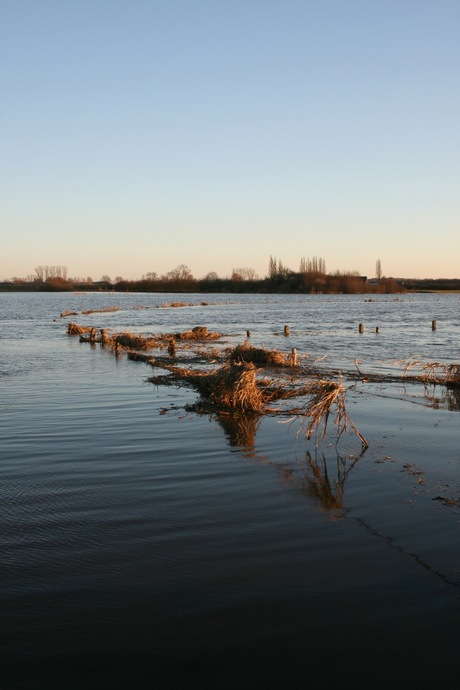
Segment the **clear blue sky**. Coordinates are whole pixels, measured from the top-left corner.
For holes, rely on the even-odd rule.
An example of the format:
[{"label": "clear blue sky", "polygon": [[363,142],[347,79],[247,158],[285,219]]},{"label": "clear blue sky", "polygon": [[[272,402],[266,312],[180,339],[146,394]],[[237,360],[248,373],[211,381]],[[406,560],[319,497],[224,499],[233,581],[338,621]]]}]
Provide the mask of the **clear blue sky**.
[{"label": "clear blue sky", "polygon": [[32,274],[37,265],[67,265],[69,275],[98,279],[104,274],[134,279],[151,270],[161,275],[183,262],[198,279],[211,270],[225,277],[235,268],[249,267],[266,276],[270,254],[297,271],[301,257],[324,257],[327,270],[355,270],[373,277],[378,258],[385,276],[460,278],[460,0],[0,0],[0,110],[1,142],[0,168],[1,220],[0,279]]}]

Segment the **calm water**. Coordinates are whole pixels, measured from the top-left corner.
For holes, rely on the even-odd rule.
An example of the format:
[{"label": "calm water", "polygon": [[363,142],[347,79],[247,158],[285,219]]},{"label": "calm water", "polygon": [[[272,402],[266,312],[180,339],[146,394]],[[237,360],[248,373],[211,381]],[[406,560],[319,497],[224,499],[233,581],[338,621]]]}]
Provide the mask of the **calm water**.
[{"label": "calm water", "polygon": [[[371,444],[364,456],[352,435],[342,438],[337,450],[332,432],[317,455],[293,422],[291,426],[269,416],[237,430],[214,419],[184,411],[184,405],[197,397],[191,390],[153,386],[145,381],[151,369],[66,336],[65,309],[80,313],[69,318],[80,324],[146,333],[181,331],[200,324],[223,333],[229,346],[243,341],[249,328],[253,342],[323,360],[323,365],[352,371],[356,357],[363,372],[401,370],[396,362],[410,357],[429,362],[459,363],[460,297],[456,295],[366,296],[105,295],[57,294],[0,294],[0,425],[2,608],[1,687],[44,689],[154,688],[158,690],[208,688],[329,688],[337,684],[355,688],[458,688],[460,589],[460,414],[444,389],[428,390],[413,386],[361,384],[347,394],[347,411]],[[86,315],[79,312],[116,305],[120,311]],[[178,299],[194,305],[182,308],[162,307]],[[282,336],[284,324],[290,324],[290,338]],[[363,336],[357,333],[360,321],[366,326]]]}]

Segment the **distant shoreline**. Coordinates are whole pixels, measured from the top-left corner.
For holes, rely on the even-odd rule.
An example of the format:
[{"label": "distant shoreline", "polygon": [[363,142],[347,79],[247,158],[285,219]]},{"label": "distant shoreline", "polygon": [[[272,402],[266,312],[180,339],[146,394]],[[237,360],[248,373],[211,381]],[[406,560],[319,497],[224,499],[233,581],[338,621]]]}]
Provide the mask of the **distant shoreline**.
[{"label": "distant shoreline", "polygon": [[305,284],[297,274],[280,281],[274,281],[270,279],[236,281],[229,279],[203,280],[165,281],[125,280],[112,284],[101,281],[78,283],[70,281],[8,281],[0,282],[0,292],[79,292],[124,293],[128,292],[145,293],[171,293],[184,294],[188,293],[243,294],[388,294],[415,293],[460,294],[460,279],[407,280],[393,279],[382,279],[379,283],[369,282],[364,278],[352,276],[330,276],[319,289]]}]

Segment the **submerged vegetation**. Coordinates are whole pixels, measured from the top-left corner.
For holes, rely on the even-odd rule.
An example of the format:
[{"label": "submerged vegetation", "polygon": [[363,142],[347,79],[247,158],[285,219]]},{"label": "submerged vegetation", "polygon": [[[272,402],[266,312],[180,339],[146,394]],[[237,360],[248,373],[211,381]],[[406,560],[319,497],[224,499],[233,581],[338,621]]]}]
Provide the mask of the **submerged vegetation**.
[{"label": "submerged vegetation", "polygon": [[[316,446],[326,440],[329,421],[335,426],[337,442],[346,431],[352,431],[365,449],[369,443],[348,415],[346,404],[347,391],[359,384],[390,382],[422,384],[425,388],[427,401],[431,399],[433,407],[441,403],[432,390],[437,386],[445,389],[448,406],[453,409],[460,407],[460,364],[428,363],[413,359],[394,362],[394,373],[363,373],[356,358],[354,370],[342,371],[321,367],[322,358],[312,362],[308,354],[298,356],[295,347],[289,352],[252,346],[248,340],[228,348],[225,334],[211,331],[205,326],[196,326],[182,332],[150,334],[132,333],[126,331],[110,333],[106,330],[69,322],[67,329],[68,335],[80,335],[80,342],[97,343],[119,355],[125,353],[131,361],[141,362],[162,370],[161,374],[156,373],[147,380],[158,385],[185,385],[196,391],[199,397],[192,407],[196,412],[215,414],[227,429],[236,423],[241,437],[254,435],[260,417],[267,414],[297,419],[308,440],[314,438]],[[71,311],[62,315],[74,315]]]},{"label": "submerged vegetation", "polygon": [[268,350],[264,348],[257,348],[250,345],[246,342],[228,351],[228,356],[230,360],[242,363],[252,363],[259,366],[267,366],[286,367],[293,366],[292,355],[287,355],[276,350]]},{"label": "submerged vegetation", "polygon": [[[345,404],[346,389],[342,381],[326,380],[313,371],[297,368],[291,354],[251,346],[246,342],[231,348],[204,350],[203,343],[223,339],[221,334],[208,331],[207,327],[199,326],[181,333],[171,333],[148,336],[124,332],[107,335],[104,328],[98,337],[94,328],[78,325],[70,322],[67,331],[69,335],[80,334],[81,342],[98,343],[111,348],[118,354],[123,350],[130,360],[143,362],[167,371],[167,375],[153,376],[149,379],[152,383],[164,385],[186,384],[196,390],[200,397],[194,407],[195,411],[245,415],[250,416],[268,414],[286,415],[310,419],[306,429],[306,436],[309,440],[314,433],[317,444],[326,437],[328,423],[333,407],[336,411],[334,420],[339,437],[349,428],[356,433],[364,447],[368,443],[347,415]],[[273,402],[291,400],[307,397],[307,402],[295,407],[273,408]],[[158,357],[145,352],[155,348],[166,350],[167,354]],[[195,341],[200,345],[191,352],[189,341]],[[286,370],[285,374],[277,373],[279,369]],[[194,362],[194,367],[184,366]]]},{"label": "submerged vegetation", "polygon": [[[443,386],[457,396],[460,389],[460,364],[424,363],[413,359],[394,363],[400,367],[400,375],[363,374],[355,359],[355,369],[348,372],[321,369],[317,363],[299,364],[295,350],[290,353],[250,345],[248,340],[233,347],[226,347],[223,334],[211,331],[205,326],[197,326],[182,332],[147,335],[125,332],[110,334],[104,329],[78,325],[70,321],[67,329],[68,335],[79,335],[82,342],[99,343],[119,354],[124,351],[130,360],[142,362],[161,369],[166,373],[152,376],[149,381],[158,385],[187,385],[198,392],[199,398],[193,406],[194,411],[223,415],[228,428],[237,418],[241,436],[248,433],[246,419],[251,421],[250,428],[254,429],[254,420],[265,414],[288,416],[299,421],[308,441],[313,437],[317,446],[326,439],[329,421],[332,414],[338,440],[349,429],[357,436],[364,448],[368,446],[368,442],[350,418],[346,409],[347,379],[353,387],[357,381],[364,383],[392,381],[420,383],[426,386]],[[154,349],[159,350],[158,354],[152,355]]]}]

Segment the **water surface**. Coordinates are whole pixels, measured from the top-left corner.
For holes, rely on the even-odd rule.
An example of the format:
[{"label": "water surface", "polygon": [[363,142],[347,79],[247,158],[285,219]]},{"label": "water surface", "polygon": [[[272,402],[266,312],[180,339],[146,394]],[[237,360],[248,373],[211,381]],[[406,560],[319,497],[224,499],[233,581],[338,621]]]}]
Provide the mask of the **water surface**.
[{"label": "water surface", "polygon": [[[8,688],[328,688],[339,683],[352,688],[457,688],[458,619],[460,611],[459,497],[460,493],[459,413],[444,403],[445,391],[435,391],[436,405],[418,387],[361,384],[347,393],[348,411],[371,445],[363,455],[355,436],[345,436],[336,448],[333,432],[317,452],[297,428],[268,415],[239,432],[213,418],[187,412],[183,407],[197,398],[191,390],[149,385],[150,369],[65,335],[68,319],[87,325],[146,333],[177,332],[201,324],[225,334],[229,346],[243,341],[249,328],[252,342],[316,358],[326,356],[331,367],[352,368],[355,357],[365,371],[395,370],[395,361],[410,357],[449,363],[458,361],[459,296],[415,295],[393,297],[293,296],[61,294],[0,294],[0,387],[2,610],[2,686]],[[80,311],[116,305],[121,310],[82,316]],[[163,306],[179,299],[195,305],[182,308]],[[66,309],[79,312],[79,316],[59,317]],[[290,324],[290,338],[282,336],[284,324]],[[366,325],[364,335],[357,334],[360,321]]]}]

